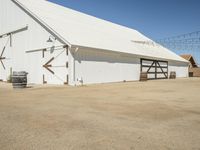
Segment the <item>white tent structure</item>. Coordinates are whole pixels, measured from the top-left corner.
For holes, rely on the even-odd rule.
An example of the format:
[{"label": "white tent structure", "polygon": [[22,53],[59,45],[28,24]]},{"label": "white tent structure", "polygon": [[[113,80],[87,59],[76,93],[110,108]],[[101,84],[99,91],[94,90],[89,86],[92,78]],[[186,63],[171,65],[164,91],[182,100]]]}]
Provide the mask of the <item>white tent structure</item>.
[{"label": "white tent structure", "polygon": [[167,78],[171,71],[175,71],[178,77],[188,77],[188,62],[169,50],[157,44],[137,31],[129,28],[125,27],[100,19],[72,10],[44,0],[0,0],[0,57],[1,61],[0,68],[0,79],[5,81],[12,71],[28,71],[28,82],[38,84],[46,83],[51,84],[67,84],[72,85],[115,82],[139,80],[140,72],[147,71],[149,78]]}]

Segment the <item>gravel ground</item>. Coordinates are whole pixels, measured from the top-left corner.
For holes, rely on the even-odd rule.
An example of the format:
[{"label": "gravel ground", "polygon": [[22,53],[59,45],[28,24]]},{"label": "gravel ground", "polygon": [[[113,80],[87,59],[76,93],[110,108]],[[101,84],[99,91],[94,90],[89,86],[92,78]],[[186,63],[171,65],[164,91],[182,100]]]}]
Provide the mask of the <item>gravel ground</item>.
[{"label": "gravel ground", "polygon": [[200,150],[200,78],[189,78],[191,79],[162,80],[143,82],[118,83],[110,84],[95,85],[79,87],[57,86],[39,86],[22,90],[13,90],[10,84],[0,83],[0,150]]}]

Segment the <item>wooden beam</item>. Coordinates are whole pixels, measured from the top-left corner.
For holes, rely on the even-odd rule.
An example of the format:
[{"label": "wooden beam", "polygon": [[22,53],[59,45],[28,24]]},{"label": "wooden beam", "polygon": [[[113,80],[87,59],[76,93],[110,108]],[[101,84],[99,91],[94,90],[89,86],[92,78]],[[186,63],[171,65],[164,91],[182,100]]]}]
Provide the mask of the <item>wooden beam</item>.
[{"label": "wooden beam", "polygon": [[[157,72],[157,74],[163,74],[168,72]],[[155,72],[148,72],[148,74],[155,74]]]},{"label": "wooden beam", "polygon": [[[53,47],[46,47],[46,48],[42,48],[31,50],[26,51],[26,53],[30,53],[43,51],[45,49],[45,51],[51,51],[49,50]],[[63,48],[65,45],[64,46],[62,45],[60,46],[55,46],[55,49],[53,50],[58,50],[63,49]]]},{"label": "wooden beam", "polygon": [[[142,65],[142,67],[147,68],[148,68],[152,65]],[[165,69],[169,68],[166,66],[162,66],[162,68],[167,68]],[[157,66],[152,66],[152,68],[155,68]]]},{"label": "wooden beam", "polygon": [[45,52],[48,50],[44,49],[42,51],[42,56],[44,59],[45,56]]},{"label": "wooden beam", "polygon": [[[159,66],[159,67],[164,74],[167,79],[168,77],[168,71],[166,72],[163,71],[163,67],[160,66],[159,62],[157,62]],[[167,74],[167,75],[166,76],[166,74]]]},{"label": "wooden beam", "polygon": [[66,63],[66,68],[70,67],[69,66],[69,63],[67,61]]},{"label": "wooden beam", "polygon": [[0,57],[0,60],[2,60],[6,59],[6,57]]},{"label": "wooden beam", "polygon": [[65,45],[62,47],[66,49],[66,54],[68,57],[68,53],[69,49],[68,51],[69,47],[68,45]]},{"label": "wooden beam", "polygon": [[155,63],[155,61],[153,61],[153,62],[147,71],[147,74],[149,72],[152,67]]},{"label": "wooden beam", "polygon": [[47,81],[45,81],[45,75],[43,73],[43,84],[47,84]]},{"label": "wooden beam", "polygon": [[4,69],[5,70],[6,70],[5,66],[2,60],[0,60],[1,63]]},{"label": "wooden beam", "polygon": [[14,34],[27,30],[28,28],[28,26],[27,26],[20,28],[6,33],[0,35],[0,38],[6,37],[7,36],[11,36],[9,35]]},{"label": "wooden beam", "polygon": [[52,69],[49,68],[53,66],[50,64],[54,59],[54,57],[52,57],[48,62],[43,65],[43,67],[53,74],[55,74],[54,71],[50,70]]},{"label": "wooden beam", "polygon": [[167,61],[161,60],[151,59],[141,58],[142,60],[147,61],[157,61],[165,63],[169,62]]},{"label": "wooden beam", "polygon": [[157,61],[155,61],[155,77],[157,80]]},{"label": "wooden beam", "polygon": [[66,75],[66,82],[63,83],[66,85],[69,83],[69,77],[70,76]]},{"label": "wooden beam", "polygon": [[[150,78],[151,80],[154,79],[164,79],[168,78],[168,62],[166,61],[159,60],[143,59],[144,58],[140,59],[141,67],[141,73],[143,69],[144,68],[148,68],[147,73],[148,74],[154,74],[155,76],[155,78]],[[150,65],[146,65],[148,64],[143,65],[144,61],[148,62],[152,62],[152,64]],[[166,77],[158,77],[158,74],[162,74]],[[161,67],[160,63],[164,63],[167,65],[162,66]],[[151,70],[150,72],[151,68],[155,68],[155,71],[151,72]],[[159,67],[161,70],[161,71],[158,72]],[[162,69],[167,69],[167,71],[165,71]]]},{"label": "wooden beam", "polygon": [[160,78],[155,79],[157,78],[148,78],[148,80],[152,80],[163,79],[167,79],[164,77],[158,77]]}]

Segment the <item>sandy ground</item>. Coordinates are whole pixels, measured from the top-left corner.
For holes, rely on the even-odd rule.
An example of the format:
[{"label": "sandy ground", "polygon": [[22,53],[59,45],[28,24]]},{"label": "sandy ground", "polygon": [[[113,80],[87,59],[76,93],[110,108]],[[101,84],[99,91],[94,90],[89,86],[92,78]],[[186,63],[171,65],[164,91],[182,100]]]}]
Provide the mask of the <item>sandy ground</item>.
[{"label": "sandy ground", "polygon": [[108,84],[87,86],[81,87],[69,87],[65,86],[59,87],[36,87],[23,90],[13,90],[9,84],[0,83],[0,150],[200,150],[200,78],[194,78],[192,79],[162,80],[156,81]]}]

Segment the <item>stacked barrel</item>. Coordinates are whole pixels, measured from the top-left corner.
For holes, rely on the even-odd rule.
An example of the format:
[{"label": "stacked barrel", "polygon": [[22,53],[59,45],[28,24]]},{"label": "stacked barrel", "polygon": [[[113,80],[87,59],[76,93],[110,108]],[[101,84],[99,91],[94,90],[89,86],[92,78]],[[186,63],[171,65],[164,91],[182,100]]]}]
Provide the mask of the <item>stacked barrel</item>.
[{"label": "stacked barrel", "polygon": [[176,79],[176,72],[170,72],[170,77],[168,78],[172,79]]},{"label": "stacked barrel", "polygon": [[27,75],[28,73],[24,71],[20,71],[22,72],[13,72],[12,78],[12,82],[13,88],[26,88],[27,84]]},{"label": "stacked barrel", "polygon": [[148,77],[147,72],[141,72],[140,75],[140,81],[147,81]]}]

